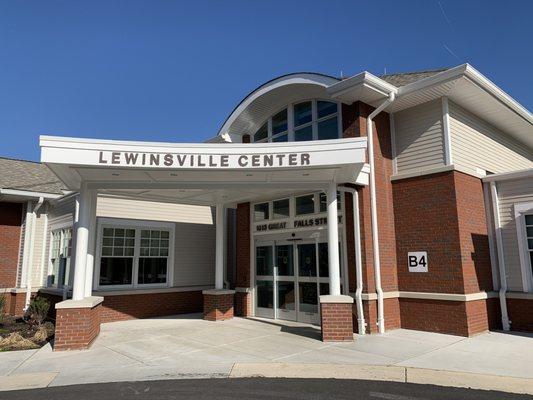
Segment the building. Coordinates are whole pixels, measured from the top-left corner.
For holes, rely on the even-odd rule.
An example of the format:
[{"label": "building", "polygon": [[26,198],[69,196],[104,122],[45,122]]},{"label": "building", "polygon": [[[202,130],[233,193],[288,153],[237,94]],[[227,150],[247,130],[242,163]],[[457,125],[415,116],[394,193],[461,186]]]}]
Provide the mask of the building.
[{"label": "building", "polygon": [[11,295],[11,312],[20,312],[31,293],[38,290],[56,303],[56,349],[86,348],[98,334],[100,322],[202,311],[205,319],[220,320],[238,315],[303,321],[322,325],[322,340],[353,340],[352,332],[363,334],[403,328],[470,336],[491,329],[533,330],[533,117],[531,113],[467,63],[450,69],[376,76],[366,72],[344,79],[313,73],[290,74],[269,81],[246,96],[230,114],[215,137],[203,144],[184,144],[40,137],[42,165],[22,162],[31,178],[30,166],[46,173],[53,188],[17,187],[23,177],[1,189],[4,265],[1,283]]}]

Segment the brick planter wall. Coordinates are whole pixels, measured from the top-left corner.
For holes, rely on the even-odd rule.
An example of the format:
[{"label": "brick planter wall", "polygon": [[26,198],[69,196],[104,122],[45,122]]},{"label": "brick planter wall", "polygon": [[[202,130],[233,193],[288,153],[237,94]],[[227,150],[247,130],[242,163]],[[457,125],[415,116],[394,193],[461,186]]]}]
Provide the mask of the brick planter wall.
[{"label": "brick planter wall", "polygon": [[214,321],[221,321],[233,318],[234,314],[234,291],[228,290],[208,290],[203,292],[203,315],[205,320]]},{"label": "brick planter wall", "polygon": [[321,329],[322,341],[327,342],[353,341],[353,318],[352,311],[353,301],[345,301],[333,302],[334,300],[328,299],[332,297],[344,298],[354,300],[347,296],[320,296],[320,311]]},{"label": "brick planter wall", "polygon": [[245,292],[237,290],[235,294],[234,303],[234,310],[235,316],[248,317],[252,315],[252,301],[250,292]]},{"label": "brick planter wall", "polygon": [[153,293],[121,295],[112,295],[104,296],[104,300],[101,310],[101,322],[104,323],[116,321],[172,315],[202,312],[202,291],[198,291]]},{"label": "brick planter wall", "polygon": [[93,307],[73,308],[58,308],[56,314],[56,321],[54,345],[54,351],[73,350],[87,349],[100,332],[100,316],[101,304],[98,304]]}]

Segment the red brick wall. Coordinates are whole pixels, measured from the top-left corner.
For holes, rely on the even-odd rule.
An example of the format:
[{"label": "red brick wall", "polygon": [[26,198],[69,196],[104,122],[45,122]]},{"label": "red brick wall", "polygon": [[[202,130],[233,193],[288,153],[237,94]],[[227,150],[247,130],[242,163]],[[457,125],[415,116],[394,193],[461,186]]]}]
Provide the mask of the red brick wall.
[{"label": "red brick wall", "polygon": [[[395,211],[396,245],[397,243],[399,290],[404,291],[433,292],[446,293],[464,293],[463,278],[455,189],[453,172],[428,175],[393,182],[393,191]],[[427,251],[428,257],[429,273],[408,273],[407,256],[408,251]]]},{"label": "red brick wall", "polygon": [[507,303],[509,318],[511,322],[511,330],[516,331],[533,332],[533,300],[529,299],[517,299],[507,298]]},{"label": "red brick wall", "polygon": [[58,309],[56,315],[54,346],[54,351],[65,350],[73,350],[84,349],[90,346],[90,345],[98,335],[100,331],[100,312],[101,306],[100,304],[92,308],[84,308]]},{"label": "red brick wall", "polygon": [[12,288],[16,286],[19,250],[20,246],[20,240],[22,216],[22,204],[14,203],[0,202],[0,288]]},{"label": "red brick wall", "polygon": [[320,303],[320,310],[322,338],[323,342],[332,341],[353,341],[352,303]]},{"label": "red brick wall", "polygon": [[475,293],[481,291],[493,291],[492,272],[490,261],[490,256],[483,189],[482,183],[480,179],[458,172],[454,172],[454,179],[459,230],[460,253],[462,264],[464,288],[464,293]]},{"label": "red brick wall", "polygon": [[229,319],[233,318],[234,312],[234,294],[203,294],[203,315],[205,320],[214,321],[220,321]]},{"label": "red brick wall", "polygon": [[193,291],[189,292],[175,292],[144,294],[105,296],[101,309],[101,323],[141,318],[147,318],[160,316],[202,312],[203,308],[203,300],[201,291]]},{"label": "red brick wall", "polygon": [[235,292],[234,303],[235,309],[234,311],[236,316],[247,317],[252,315],[252,304],[251,293],[241,292]]},{"label": "red brick wall", "polygon": [[250,203],[243,203],[237,205],[236,238],[236,280],[235,287],[250,287],[250,209]]}]

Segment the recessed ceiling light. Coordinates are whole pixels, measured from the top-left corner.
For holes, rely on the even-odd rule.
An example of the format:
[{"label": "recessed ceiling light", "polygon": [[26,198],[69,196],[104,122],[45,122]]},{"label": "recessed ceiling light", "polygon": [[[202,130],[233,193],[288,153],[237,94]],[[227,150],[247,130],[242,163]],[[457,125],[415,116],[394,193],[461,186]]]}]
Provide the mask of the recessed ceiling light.
[{"label": "recessed ceiling light", "polygon": [[117,173],[112,173],[112,176],[118,176],[121,174]]},{"label": "recessed ceiling light", "polygon": [[247,173],[246,176],[253,176],[253,174],[251,173]]},{"label": "recessed ceiling light", "polygon": [[179,175],[176,173],[170,173],[170,176],[174,176],[175,177]]},{"label": "recessed ceiling light", "polygon": [[311,174],[307,173],[303,173],[302,176],[308,176]]}]

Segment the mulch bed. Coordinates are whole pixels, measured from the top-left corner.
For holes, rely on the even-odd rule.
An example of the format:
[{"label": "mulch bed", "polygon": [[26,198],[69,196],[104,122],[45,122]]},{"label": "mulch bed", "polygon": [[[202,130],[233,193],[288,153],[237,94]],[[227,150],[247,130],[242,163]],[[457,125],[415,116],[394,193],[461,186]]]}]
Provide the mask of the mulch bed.
[{"label": "mulch bed", "polygon": [[39,348],[46,344],[53,336],[54,330],[54,325],[50,322],[45,322],[40,327],[34,324],[30,324],[23,319],[5,315],[0,322],[0,352],[4,351],[21,350],[34,349]]}]

